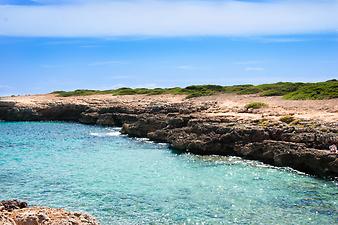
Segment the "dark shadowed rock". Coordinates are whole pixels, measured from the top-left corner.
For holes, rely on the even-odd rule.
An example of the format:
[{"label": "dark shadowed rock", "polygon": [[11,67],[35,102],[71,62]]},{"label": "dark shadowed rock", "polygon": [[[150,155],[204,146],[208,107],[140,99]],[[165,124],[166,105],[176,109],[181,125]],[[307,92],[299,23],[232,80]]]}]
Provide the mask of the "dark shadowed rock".
[{"label": "dark shadowed rock", "polygon": [[89,113],[81,113],[79,120],[79,122],[86,124],[96,124],[97,120],[98,120],[99,114],[96,112],[93,112]]},{"label": "dark shadowed rock", "polygon": [[9,211],[9,212],[14,210],[17,209],[27,208],[28,206],[29,205],[25,202],[14,199],[15,200],[6,200],[0,201],[0,211]]},{"label": "dark shadowed rock", "polygon": [[335,176],[337,173],[337,168],[336,155],[332,155],[327,151],[320,151],[316,149],[307,148],[305,144],[280,141],[264,140],[266,141],[260,142],[251,143],[244,145],[237,145],[234,150],[241,156],[250,159],[254,159],[262,161],[273,165],[280,166],[287,166],[307,173],[321,175],[330,175]]},{"label": "dark shadowed rock", "polygon": [[99,125],[108,126],[113,126],[115,125],[115,121],[114,121],[112,113],[104,113],[106,114],[101,114],[99,115],[97,121],[95,122]]}]

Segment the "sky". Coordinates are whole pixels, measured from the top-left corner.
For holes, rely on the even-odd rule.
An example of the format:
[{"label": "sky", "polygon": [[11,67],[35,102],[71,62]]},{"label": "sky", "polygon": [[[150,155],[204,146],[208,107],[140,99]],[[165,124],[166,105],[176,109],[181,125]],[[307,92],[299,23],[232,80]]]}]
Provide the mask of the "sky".
[{"label": "sky", "polygon": [[45,93],[57,90],[90,89],[109,89],[121,87],[161,87],[184,86],[195,84],[214,84],[227,85],[252,83],[256,84],[289,81],[314,82],[338,78],[338,0],[181,0],[34,0],[0,0],[0,95]]}]

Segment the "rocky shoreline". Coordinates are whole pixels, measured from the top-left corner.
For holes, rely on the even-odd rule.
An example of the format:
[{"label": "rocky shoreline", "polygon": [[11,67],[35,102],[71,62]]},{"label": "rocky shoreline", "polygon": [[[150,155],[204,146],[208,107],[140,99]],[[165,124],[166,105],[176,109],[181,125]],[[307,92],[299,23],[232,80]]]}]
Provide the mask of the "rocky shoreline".
[{"label": "rocky shoreline", "polygon": [[50,224],[57,225],[99,225],[95,218],[89,215],[84,213],[74,212],[69,212],[65,210],[61,209],[52,208],[44,207],[29,207],[27,203],[16,200],[5,200],[0,202],[0,225],[46,225]]},{"label": "rocky shoreline", "polygon": [[0,120],[11,121],[67,121],[101,125],[122,127],[121,132],[130,136],[148,138],[153,141],[169,143],[172,148],[184,152],[203,155],[232,155],[254,160],[258,160],[271,165],[289,167],[306,173],[323,177],[338,177],[338,157],[327,150],[332,143],[338,143],[338,127],[337,122],[327,122],[312,120],[300,120],[289,123],[282,122],[271,116],[267,116],[259,110],[246,110],[239,108],[221,112],[219,103],[212,101],[204,101],[196,102],[187,100],[173,101],[154,101],[142,102],[136,97],[131,101],[92,99],[79,98],[75,101],[65,98],[54,98],[48,101],[42,99],[27,104],[10,98],[0,101]]}]

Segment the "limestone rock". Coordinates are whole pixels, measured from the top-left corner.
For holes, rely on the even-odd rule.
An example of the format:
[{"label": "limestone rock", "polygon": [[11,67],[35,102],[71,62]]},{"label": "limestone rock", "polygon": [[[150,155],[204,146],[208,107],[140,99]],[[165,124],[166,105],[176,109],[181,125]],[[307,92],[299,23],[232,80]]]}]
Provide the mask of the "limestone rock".
[{"label": "limestone rock", "polygon": [[95,218],[89,215],[84,213],[74,212],[68,212],[63,209],[59,209],[43,207],[27,207],[27,203],[22,202],[15,200],[8,201],[2,201],[1,204],[5,207],[0,213],[0,224],[3,225],[99,225]]}]

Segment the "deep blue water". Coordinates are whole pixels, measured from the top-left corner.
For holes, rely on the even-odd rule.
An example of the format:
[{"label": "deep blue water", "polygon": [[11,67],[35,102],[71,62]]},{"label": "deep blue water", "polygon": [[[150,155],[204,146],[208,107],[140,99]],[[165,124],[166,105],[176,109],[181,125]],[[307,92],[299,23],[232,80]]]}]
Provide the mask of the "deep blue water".
[{"label": "deep blue water", "polygon": [[242,160],[234,157],[220,157],[214,156],[204,157],[185,154],[177,154],[163,144],[157,144],[141,139],[133,139],[119,135],[116,129],[70,123],[42,122],[0,122],[0,199],[9,199],[16,198],[27,201],[31,204],[55,207],[64,207],[70,210],[85,211],[97,217],[103,225],[114,224],[316,224],[338,224],[338,187],[335,182],[318,179],[291,170],[271,167],[258,162]]}]

